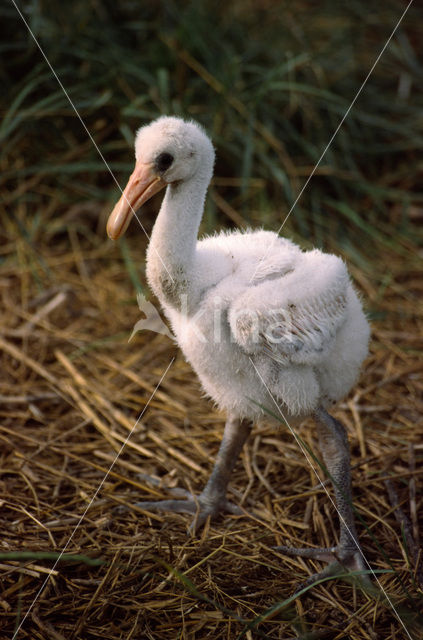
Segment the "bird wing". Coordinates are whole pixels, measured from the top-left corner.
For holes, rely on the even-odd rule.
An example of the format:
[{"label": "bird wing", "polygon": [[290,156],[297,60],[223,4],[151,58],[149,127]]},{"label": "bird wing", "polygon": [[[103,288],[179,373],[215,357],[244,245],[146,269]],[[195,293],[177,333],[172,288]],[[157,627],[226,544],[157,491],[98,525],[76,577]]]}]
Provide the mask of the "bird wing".
[{"label": "bird wing", "polygon": [[346,318],[347,293],[349,282],[348,272],[342,260],[334,256],[315,250],[304,253],[300,253],[291,270],[279,278],[274,277],[256,284],[250,284],[236,298],[231,304],[228,317],[233,340],[237,343],[249,354],[264,354],[282,364],[296,363],[301,364],[315,364],[324,359],[334,342],[337,331]]}]

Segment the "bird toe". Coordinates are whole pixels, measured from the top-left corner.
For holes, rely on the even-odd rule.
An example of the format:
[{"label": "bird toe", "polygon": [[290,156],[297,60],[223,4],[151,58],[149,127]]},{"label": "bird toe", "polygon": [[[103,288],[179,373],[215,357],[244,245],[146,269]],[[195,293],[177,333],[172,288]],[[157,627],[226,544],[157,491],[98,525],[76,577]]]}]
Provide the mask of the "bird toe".
[{"label": "bird toe", "polygon": [[365,565],[361,549],[344,548],[338,545],[333,547],[323,548],[297,548],[285,546],[277,546],[272,548],[284,555],[292,557],[297,556],[317,560],[328,564],[322,571],[313,574],[296,589],[296,593],[311,585],[323,580],[334,579],[338,577],[347,577],[349,572],[362,586],[367,587],[371,586],[371,582],[369,576],[369,569]]}]

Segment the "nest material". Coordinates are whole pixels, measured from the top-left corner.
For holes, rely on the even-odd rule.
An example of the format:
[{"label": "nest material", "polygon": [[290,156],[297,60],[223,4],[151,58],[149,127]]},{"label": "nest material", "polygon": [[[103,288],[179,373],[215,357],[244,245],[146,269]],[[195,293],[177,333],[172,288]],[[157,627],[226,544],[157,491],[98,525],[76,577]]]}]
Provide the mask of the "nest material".
[{"label": "nest material", "polygon": [[[169,338],[144,330],[126,342],[140,314],[117,250],[107,243],[83,250],[74,242],[71,247],[51,244],[24,251],[10,243],[3,253],[0,287],[4,317],[0,338],[1,455],[0,478],[2,509],[0,549],[2,579],[0,637],[9,639],[22,622],[17,638],[62,639],[233,639],[244,630],[246,638],[309,638],[392,639],[421,637],[423,559],[418,536],[422,523],[422,403],[421,314],[415,306],[421,291],[413,256],[390,265],[392,280],[381,289],[386,264],[375,259],[372,275],[353,268],[353,275],[369,305],[381,314],[373,323],[371,352],[358,385],[334,413],[348,428],[352,454],[354,501],[359,516],[358,529],[364,552],[375,571],[386,594],[363,594],[357,586],[340,580],[322,584],[247,630],[245,625],[289,597],[307,576],[320,568],[317,562],[279,556],[271,547],[278,544],[326,546],[334,543],[338,530],[337,516],[317,477],[321,470],[312,470],[285,426],[277,430],[265,423],[256,426],[230,482],[230,498],[254,515],[242,517],[226,516],[209,524],[196,538],[187,535],[188,515],[147,513],[133,505],[139,500],[166,498],[166,487],[180,486],[198,492],[207,480],[219,445],[224,419],[202,395],[197,379]],[[300,437],[318,454],[312,421],[299,428]],[[161,479],[157,487],[147,482],[143,473]]]}]

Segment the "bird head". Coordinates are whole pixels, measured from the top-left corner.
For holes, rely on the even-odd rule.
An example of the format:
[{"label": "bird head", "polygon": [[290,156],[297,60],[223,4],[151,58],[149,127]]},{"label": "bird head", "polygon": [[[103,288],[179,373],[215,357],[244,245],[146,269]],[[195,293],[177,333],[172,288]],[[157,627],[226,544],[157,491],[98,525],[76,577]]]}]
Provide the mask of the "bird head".
[{"label": "bird head", "polygon": [[109,217],[107,225],[107,232],[110,238],[115,240],[123,235],[135,211],[156,193],[170,184],[186,181],[200,174],[204,179],[211,180],[214,158],[214,151],[211,142],[203,130],[197,123],[174,117],[164,116],[141,128],[137,132],[135,142],[135,153],[136,161],[135,168],[119,200]]}]

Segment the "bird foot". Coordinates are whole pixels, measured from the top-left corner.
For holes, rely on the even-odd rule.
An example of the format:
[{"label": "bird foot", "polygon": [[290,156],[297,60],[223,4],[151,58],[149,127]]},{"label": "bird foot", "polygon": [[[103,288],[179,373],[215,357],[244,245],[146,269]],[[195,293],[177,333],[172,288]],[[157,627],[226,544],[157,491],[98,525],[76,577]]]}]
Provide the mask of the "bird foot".
[{"label": "bird foot", "polygon": [[298,548],[283,546],[272,547],[277,551],[285,555],[293,557],[298,556],[317,560],[329,563],[323,570],[312,575],[297,588],[296,593],[309,586],[321,580],[332,576],[335,577],[340,574],[344,575],[348,572],[354,572],[354,576],[363,587],[370,587],[371,583],[363,557],[361,549],[346,547],[337,546],[328,548]]},{"label": "bird foot", "polygon": [[228,512],[235,515],[241,515],[244,513],[241,508],[227,500],[219,498],[212,500],[205,500],[202,493],[198,497],[188,493],[186,499],[175,499],[155,501],[145,501],[134,503],[139,507],[148,511],[168,511],[176,513],[185,513],[193,515],[194,518],[189,528],[190,533],[195,534],[206,522],[209,517],[213,520],[220,512]]},{"label": "bird foot", "polygon": [[[182,488],[177,487],[175,488],[166,487],[165,491],[177,499],[150,501],[143,501],[135,503],[135,506],[139,507],[148,511],[154,511],[192,514],[194,518],[189,528],[190,534],[195,534],[206,522],[209,517],[213,519],[222,512],[226,512],[236,515],[245,515],[245,511],[236,505],[227,500],[225,496],[217,492],[212,492],[206,489],[197,496]],[[160,486],[160,481],[153,477],[142,474],[138,476],[155,486]]]}]

